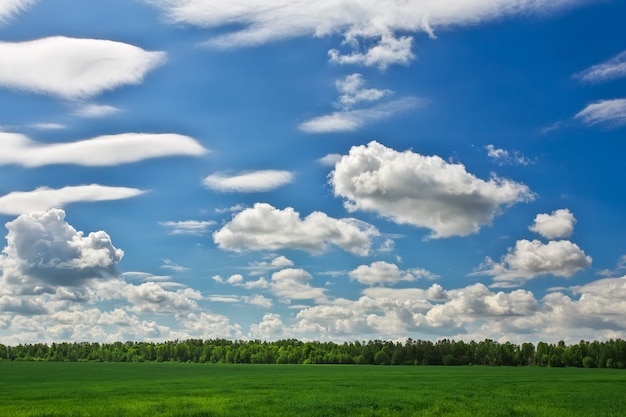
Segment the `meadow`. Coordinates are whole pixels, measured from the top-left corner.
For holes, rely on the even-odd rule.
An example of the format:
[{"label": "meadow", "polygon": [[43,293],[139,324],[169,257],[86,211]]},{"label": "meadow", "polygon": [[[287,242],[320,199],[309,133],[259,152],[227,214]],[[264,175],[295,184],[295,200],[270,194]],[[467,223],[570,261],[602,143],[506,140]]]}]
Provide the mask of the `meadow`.
[{"label": "meadow", "polygon": [[31,417],[92,416],[96,417],[175,416],[201,417],[218,416],[306,416],[586,416],[626,416],[626,374],[623,370],[607,369],[466,366],[460,367],[414,366],[294,365],[222,365],[167,363],[34,362],[0,361],[0,416]]}]

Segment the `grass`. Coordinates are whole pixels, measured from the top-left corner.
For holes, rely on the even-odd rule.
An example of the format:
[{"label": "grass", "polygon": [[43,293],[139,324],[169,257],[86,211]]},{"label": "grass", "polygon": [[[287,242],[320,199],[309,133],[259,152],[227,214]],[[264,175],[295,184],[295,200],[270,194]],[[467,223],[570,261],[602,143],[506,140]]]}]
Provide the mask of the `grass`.
[{"label": "grass", "polygon": [[606,369],[475,367],[408,367],[308,365],[207,365],[163,363],[104,363],[8,362],[0,362],[0,416],[27,417],[95,416],[99,417],[172,416],[190,417],[255,416],[288,417],[349,416],[570,416],[626,416],[626,372]]}]

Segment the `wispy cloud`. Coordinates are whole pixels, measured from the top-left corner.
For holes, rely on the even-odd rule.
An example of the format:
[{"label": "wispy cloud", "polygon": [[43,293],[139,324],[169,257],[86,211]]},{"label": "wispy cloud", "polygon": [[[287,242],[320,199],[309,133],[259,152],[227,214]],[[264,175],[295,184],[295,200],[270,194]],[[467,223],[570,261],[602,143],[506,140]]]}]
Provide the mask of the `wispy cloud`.
[{"label": "wispy cloud", "polygon": [[516,150],[512,151],[508,151],[503,149],[495,148],[495,146],[489,143],[485,148],[489,157],[497,164],[501,166],[508,165],[527,165],[531,163],[529,159]]},{"label": "wispy cloud", "polygon": [[4,22],[12,17],[16,14],[26,9],[38,0],[3,0],[0,4],[0,24],[4,23]]},{"label": "wispy cloud", "polygon": [[626,77],[626,50],[616,56],[602,63],[593,66],[575,75],[574,77],[584,82],[597,83],[611,80],[619,78]]},{"label": "wispy cloud", "polygon": [[175,235],[203,235],[208,233],[211,227],[217,223],[212,221],[186,220],[184,221],[171,221],[159,222],[160,225],[168,229],[170,234]]},{"label": "wispy cloud", "polygon": [[29,167],[36,167],[55,164],[69,164],[87,166],[109,166],[135,162],[151,158],[181,155],[192,156],[199,156],[209,152],[191,137],[175,134],[161,134],[129,133],[114,135],[106,135],[74,142],[51,144],[40,143],[32,140],[25,135],[0,132],[0,165],[14,164]]},{"label": "wispy cloud", "polygon": [[45,187],[41,187],[32,191],[24,192],[12,192],[0,197],[0,213],[4,214],[17,215],[24,213],[36,212],[48,210],[54,208],[61,208],[69,204],[77,202],[93,202],[125,199],[134,197],[142,194],[146,191],[134,188],[101,186],[103,185],[91,184],[93,185],[69,186],[58,189],[53,189]]},{"label": "wispy cloud", "polygon": [[330,133],[337,132],[356,131],[370,123],[390,118],[400,112],[409,110],[424,105],[426,101],[415,98],[404,98],[376,105],[369,108],[334,112],[328,115],[320,116],[300,124],[299,129],[307,133]]},{"label": "wispy cloud", "polygon": [[611,127],[618,127],[626,124],[626,99],[614,99],[610,100],[602,100],[588,105],[575,116],[575,118],[581,120],[584,124],[592,126],[595,125],[605,125]]},{"label": "wispy cloud", "polygon": [[116,107],[109,105],[102,105],[90,103],[89,104],[85,104],[78,108],[73,114],[79,117],[90,118],[96,118],[108,116],[116,113],[120,111],[120,109]]},{"label": "wispy cloud", "polygon": [[0,42],[0,56],[3,56],[3,64],[0,68],[0,86],[13,89],[57,96],[66,99],[85,99],[124,85],[140,84],[147,73],[164,62],[166,56],[164,52],[150,52],[129,44],[109,40],[72,38],[59,36],[23,42]]}]

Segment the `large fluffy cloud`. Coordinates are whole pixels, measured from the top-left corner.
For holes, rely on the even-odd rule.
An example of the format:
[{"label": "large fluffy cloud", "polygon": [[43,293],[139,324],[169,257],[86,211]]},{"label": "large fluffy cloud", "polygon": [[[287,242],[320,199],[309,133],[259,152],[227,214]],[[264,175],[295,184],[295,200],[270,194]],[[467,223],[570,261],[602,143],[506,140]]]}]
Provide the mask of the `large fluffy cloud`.
[{"label": "large fluffy cloud", "polygon": [[135,46],[115,41],[94,39],[80,39],[58,36],[23,42],[0,42],[0,54],[3,58],[0,68],[0,85],[8,88],[58,96],[67,99],[82,99],[94,96],[102,92],[125,85],[141,83],[144,77],[149,71],[163,63],[165,59],[165,53],[147,51]]},{"label": "large fluffy cloud", "polygon": [[314,299],[318,301],[322,301],[326,299],[324,294],[325,289],[312,287],[308,282],[313,278],[309,273],[302,269],[296,268],[288,268],[279,271],[272,274],[271,281],[269,285],[270,290],[277,296],[286,300],[297,299],[301,300],[306,299]]},{"label": "large fluffy cloud", "polygon": [[378,235],[378,231],[372,226],[354,219],[335,219],[321,212],[313,212],[303,219],[291,206],[281,210],[265,203],[256,203],[253,208],[246,209],[236,214],[229,223],[213,234],[214,241],[220,248],[234,251],[251,250],[264,250],[269,251],[281,249],[297,249],[315,253],[324,252],[331,244],[358,255],[365,255],[369,253],[371,246],[371,238]]},{"label": "large fluffy cloud", "polygon": [[5,214],[19,215],[19,214],[38,211],[44,211],[53,208],[61,208],[68,204],[76,202],[89,202],[115,200],[130,198],[137,196],[145,192],[139,189],[124,187],[112,187],[93,184],[91,185],[73,186],[69,186],[58,189],[54,189],[43,187],[27,192],[12,192],[0,197],[0,213]]},{"label": "large fluffy cloud", "polygon": [[262,170],[232,175],[212,174],[203,179],[202,184],[210,189],[223,192],[261,192],[270,191],[292,182],[295,176],[289,171],[273,170]]},{"label": "large fluffy cloud", "polygon": [[195,156],[204,155],[208,151],[191,137],[177,134],[162,134],[128,133],[113,135],[106,135],[74,142],[47,144],[36,142],[21,134],[0,132],[0,165],[7,164],[15,164],[27,167],[36,167],[54,164],[69,164],[87,166],[108,166],[136,162],[151,158],[181,155]]},{"label": "large fluffy cloud", "polygon": [[611,99],[609,100],[603,100],[592,103],[586,106],[585,108],[575,115],[575,118],[580,120],[587,125],[604,125],[616,127],[626,124],[626,99]]},{"label": "large fluffy cloud", "polygon": [[591,257],[586,255],[584,251],[575,244],[567,240],[550,241],[546,244],[538,240],[518,240],[514,248],[510,248],[507,254],[497,263],[488,258],[480,271],[474,273],[474,275],[492,275],[497,286],[512,286],[529,279],[544,275],[551,275],[568,278],[572,276],[577,272],[590,266],[592,261]]},{"label": "large fluffy cloud", "polygon": [[[205,27],[228,27],[227,32],[210,39],[209,45],[226,48],[248,45],[257,45],[277,40],[300,36],[323,36],[341,33],[345,40],[344,44],[352,47],[354,53],[343,55],[336,51],[330,54],[336,62],[354,63],[384,67],[393,63],[405,63],[412,58],[410,48],[412,36],[394,37],[397,32],[422,32],[433,36],[433,29],[472,24],[516,14],[542,13],[577,4],[582,0],[461,0],[441,1],[419,0],[388,0],[383,2],[367,0],[331,0],[303,1],[275,0],[260,2],[253,0],[237,0],[226,2],[208,2],[201,0],[144,0],[162,8],[171,21]],[[361,47],[361,43],[372,44],[371,39],[379,40],[371,47]]]},{"label": "large fluffy cloud", "polygon": [[539,214],[535,217],[534,224],[528,228],[548,239],[552,239],[568,237],[572,235],[576,220],[573,214],[567,209],[554,210],[551,214]]},{"label": "large fluffy cloud", "polygon": [[430,229],[432,238],[467,235],[478,231],[482,226],[491,224],[493,218],[501,212],[503,206],[534,199],[534,195],[526,185],[493,176],[488,182],[478,178],[466,171],[464,165],[449,163],[437,156],[425,156],[411,151],[399,152],[373,141],[366,146],[354,146],[336,165],[330,179],[335,195],[346,198],[344,205],[351,212],[359,210],[373,211],[399,224],[409,224]]},{"label": "large fluffy cloud", "polygon": [[65,221],[65,211],[58,209],[53,209],[48,211],[21,215],[16,219],[6,224],[8,230],[7,243],[0,257],[0,268],[2,272],[3,292],[11,288],[15,292],[33,292],[49,291],[55,287],[70,287],[79,285],[86,280],[116,274],[117,265],[123,255],[123,250],[114,247],[108,234],[103,231],[92,232],[85,236],[83,232],[77,231]]}]

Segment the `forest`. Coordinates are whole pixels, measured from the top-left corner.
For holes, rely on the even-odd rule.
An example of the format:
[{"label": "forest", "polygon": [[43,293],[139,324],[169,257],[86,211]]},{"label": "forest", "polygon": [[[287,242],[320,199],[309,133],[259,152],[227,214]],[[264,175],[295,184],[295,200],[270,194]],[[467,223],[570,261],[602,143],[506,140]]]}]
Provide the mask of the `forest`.
[{"label": "forest", "polygon": [[66,361],[70,362],[87,361],[112,362],[178,362],[240,364],[344,364],[395,365],[442,365],[449,366],[470,365],[611,368],[626,369],[626,341],[620,339],[604,341],[581,341],[576,344],[567,345],[562,341],[552,345],[544,342],[515,344],[509,342],[501,343],[491,340],[465,342],[443,339],[436,342],[410,339],[403,343],[377,340],[338,343],[290,339],[275,341],[213,339],[209,340],[191,339],[162,342],[117,342],[113,343],[77,342],[22,344],[15,346],[0,345],[0,360],[19,361]]}]

